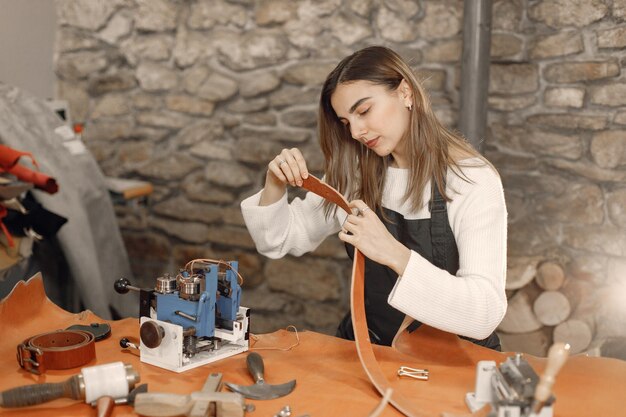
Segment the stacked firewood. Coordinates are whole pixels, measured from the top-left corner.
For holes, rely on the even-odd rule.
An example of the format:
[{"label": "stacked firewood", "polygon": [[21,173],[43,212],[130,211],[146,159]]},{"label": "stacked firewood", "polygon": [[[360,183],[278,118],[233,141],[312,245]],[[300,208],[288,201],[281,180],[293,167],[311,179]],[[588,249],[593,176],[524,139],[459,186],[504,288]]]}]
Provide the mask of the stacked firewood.
[{"label": "stacked firewood", "polygon": [[503,350],[523,352],[538,356],[545,356],[552,343],[561,342],[569,343],[573,354],[587,351],[590,347],[593,339],[595,327],[593,310],[595,306],[592,284],[586,281],[569,276],[560,262],[555,260],[543,260],[534,265],[527,265],[507,283],[507,292],[509,296],[507,313],[497,330],[502,342]]}]

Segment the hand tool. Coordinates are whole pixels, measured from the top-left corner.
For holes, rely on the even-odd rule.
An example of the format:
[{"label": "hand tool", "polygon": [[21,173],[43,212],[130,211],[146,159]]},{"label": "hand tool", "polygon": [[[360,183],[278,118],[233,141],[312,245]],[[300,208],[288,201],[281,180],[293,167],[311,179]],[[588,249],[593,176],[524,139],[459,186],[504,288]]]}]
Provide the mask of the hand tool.
[{"label": "hand tool", "polygon": [[258,400],[275,399],[289,394],[294,388],[296,384],[295,380],[290,381],[279,385],[271,385],[265,383],[264,374],[264,365],[262,357],[257,352],[252,352],[248,354],[246,361],[248,369],[256,384],[249,386],[242,386],[231,383],[224,383],[230,390],[241,394],[247,398]]},{"label": "hand tool", "polygon": [[[288,405],[286,405],[277,413],[272,417],[292,417],[291,407]],[[298,417],[310,417],[310,415],[309,414],[305,414],[300,416]]]},{"label": "hand tool", "polygon": [[109,396],[115,399],[128,397],[130,391],[140,379],[139,375],[130,364],[125,364],[120,361],[106,364],[83,368],[80,373],[71,377],[64,382],[36,384],[13,388],[0,393],[0,407],[10,408],[15,407],[21,407],[39,404],[63,397],[79,400],[83,399],[89,404],[96,401],[102,397]]},{"label": "hand tool", "polygon": [[244,405],[243,396],[236,393],[219,392],[221,388],[222,373],[212,373],[208,377],[202,390],[187,395],[164,393],[141,393],[136,395],[134,405],[136,414],[154,417],[169,417],[183,415],[190,417],[243,417],[245,412],[253,410],[253,406]]},{"label": "hand tool", "polygon": [[566,361],[569,355],[570,345],[565,343],[555,343],[550,347],[548,354],[548,360],[546,368],[537,385],[534,394],[534,399],[529,411],[529,415],[538,415],[551,396],[552,391],[552,387],[555,381],[556,376]]}]

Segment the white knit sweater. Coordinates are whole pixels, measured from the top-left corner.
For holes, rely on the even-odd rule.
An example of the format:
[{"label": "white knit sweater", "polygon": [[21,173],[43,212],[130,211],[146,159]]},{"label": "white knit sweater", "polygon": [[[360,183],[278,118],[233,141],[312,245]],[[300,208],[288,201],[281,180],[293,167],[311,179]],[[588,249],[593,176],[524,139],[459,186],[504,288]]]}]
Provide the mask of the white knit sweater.
[{"label": "white knit sweater", "polygon": [[[398,310],[421,322],[448,332],[483,340],[493,332],[504,316],[507,305],[505,293],[507,225],[507,215],[502,184],[497,173],[478,159],[462,160],[464,174],[470,183],[448,170],[446,191],[453,201],[447,203],[448,217],[459,251],[459,269],[456,276],[438,268],[412,250],[406,270],[398,279],[388,298],[388,303]],[[313,250],[329,235],[338,232],[346,216],[343,210],[337,210],[337,215],[329,220],[325,220],[320,197],[308,192],[304,199],[296,198],[289,205],[286,192],[281,200],[269,206],[259,206],[260,192],[242,201],[241,207],[245,223],[260,253],[271,258],[280,258],[287,254],[298,256]],[[425,193],[422,209],[413,212],[407,203],[401,203],[408,181],[408,169],[388,168],[383,195],[383,206],[401,214],[407,219],[430,219],[428,207],[430,193]]]}]

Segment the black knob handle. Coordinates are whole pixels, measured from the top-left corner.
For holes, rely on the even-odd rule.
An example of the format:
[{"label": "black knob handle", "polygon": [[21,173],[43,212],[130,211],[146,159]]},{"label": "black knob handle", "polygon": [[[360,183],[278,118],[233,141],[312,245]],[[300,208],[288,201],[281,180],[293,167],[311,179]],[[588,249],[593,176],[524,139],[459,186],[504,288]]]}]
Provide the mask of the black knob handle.
[{"label": "black knob handle", "polygon": [[125,278],[121,278],[114,282],[114,288],[117,293],[122,294],[128,293],[129,289],[130,288],[128,288],[131,284],[129,280]]},{"label": "black knob handle", "polygon": [[138,292],[142,292],[141,288],[136,287],[131,285],[130,281],[125,278],[121,278],[114,283],[114,287],[115,291],[121,294],[126,294],[130,290]]},{"label": "black knob handle", "polygon": [[165,336],[165,332],[162,326],[153,321],[145,321],[140,327],[140,338],[144,345],[152,349],[160,346],[162,341]]},{"label": "black knob handle", "polygon": [[130,341],[128,338],[124,337],[125,338],[120,339],[119,343],[122,348],[127,349],[139,349],[139,347],[135,344],[131,342]]}]

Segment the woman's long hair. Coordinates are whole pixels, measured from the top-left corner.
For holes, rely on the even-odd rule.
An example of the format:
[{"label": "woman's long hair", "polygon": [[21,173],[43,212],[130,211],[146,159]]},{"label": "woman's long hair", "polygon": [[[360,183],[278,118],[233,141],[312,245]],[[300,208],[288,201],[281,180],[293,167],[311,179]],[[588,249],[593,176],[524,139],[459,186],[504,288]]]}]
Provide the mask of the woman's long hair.
[{"label": "woman's long hair", "polygon": [[[322,88],[318,118],[319,141],[325,158],[325,181],[351,200],[358,198],[363,200],[368,206],[381,212],[383,189],[389,158],[382,158],[351,137],[350,129],[339,120],[331,104],[331,97],[339,84],[362,80],[385,86],[390,91],[395,91],[404,79],[412,90],[412,107],[409,125],[403,141],[409,158],[409,180],[404,198],[415,211],[422,206],[422,197],[429,180],[433,180],[446,201],[451,200],[445,191],[445,178],[449,167],[461,173],[458,162],[451,157],[451,149],[463,154],[483,158],[463,137],[450,131],[441,124],[433,112],[427,94],[410,68],[397,53],[383,46],[372,46],[360,50],[343,59],[328,76]],[[325,201],[325,212],[328,216],[335,208]]]}]

